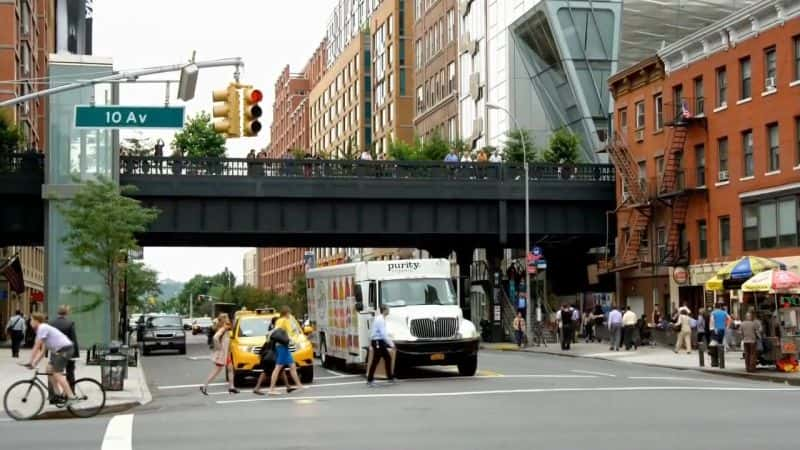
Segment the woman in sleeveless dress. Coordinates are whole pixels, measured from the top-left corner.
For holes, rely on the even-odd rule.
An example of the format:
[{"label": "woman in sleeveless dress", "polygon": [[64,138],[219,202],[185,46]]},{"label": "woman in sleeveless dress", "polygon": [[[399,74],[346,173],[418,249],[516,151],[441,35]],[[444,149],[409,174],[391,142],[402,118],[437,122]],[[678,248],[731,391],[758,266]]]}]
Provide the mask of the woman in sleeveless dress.
[{"label": "woman in sleeveless dress", "polygon": [[214,367],[208,377],[204,385],[200,387],[201,394],[208,395],[208,384],[215,379],[223,368],[228,371],[228,379],[229,387],[228,392],[231,394],[236,394],[240,392],[234,387],[234,377],[232,371],[232,362],[229,349],[230,343],[230,332],[232,328],[232,324],[229,316],[225,313],[221,313],[217,318],[217,330],[213,338],[214,348],[212,355],[212,360]]}]

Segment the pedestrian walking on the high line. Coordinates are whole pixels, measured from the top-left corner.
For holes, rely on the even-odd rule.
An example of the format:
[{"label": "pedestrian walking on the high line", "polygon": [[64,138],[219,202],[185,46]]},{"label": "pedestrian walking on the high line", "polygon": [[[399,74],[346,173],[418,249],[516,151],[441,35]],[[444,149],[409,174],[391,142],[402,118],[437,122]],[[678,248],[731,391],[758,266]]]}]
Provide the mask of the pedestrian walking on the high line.
[{"label": "pedestrian walking on the high line", "polygon": [[213,337],[215,349],[212,356],[212,360],[214,363],[214,367],[208,377],[204,385],[200,387],[201,394],[208,395],[208,384],[215,379],[224,368],[227,372],[229,386],[227,391],[231,394],[238,394],[239,392],[234,385],[234,378],[232,368],[232,362],[230,354],[230,333],[232,326],[229,316],[225,313],[221,313],[217,318],[217,330]]},{"label": "pedestrian walking on the high line", "polygon": [[515,318],[513,322],[513,327],[515,334],[515,341],[520,349],[523,347],[523,342],[525,334],[525,320],[523,316],[521,311],[518,311]]},{"label": "pedestrian walking on the high line", "polygon": [[295,362],[289,349],[290,341],[290,335],[292,331],[292,321],[294,320],[288,307],[284,306],[281,310],[280,317],[276,322],[275,329],[271,335],[271,340],[275,340],[275,348],[276,356],[275,367],[272,373],[269,391],[269,395],[277,395],[274,389],[280,374],[288,367],[292,378],[297,388],[301,389],[304,387],[301,382],[297,373]]},{"label": "pedestrian walking on the high line", "polygon": [[561,325],[561,350],[570,350],[571,344],[573,339],[574,323],[573,309],[568,304],[562,304],[561,310],[558,313],[558,319]]},{"label": "pedestrian walking on the high line", "polygon": [[622,323],[622,314],[617,307],[613,305],[608,317],[608,326],[610,337],[610,346],[609,350],[619,351],[621,339]]},{"label": "pedestrian walking on the high line", "polygon": [[79,358],[80,356],[75,325],[73,321],[67,317],[70,313],[70,307],[67,305],[60,305],[57,312],[58,315],[56,319],[50,321],[50,325],[54,327],[60,331],[72,341],[73,345],[73,353],[71,357],[67,362],[66,367],[66,378],[71,387],[74,387],[75,381],[75,361],[71,358]]},{"label": "pedestrian walking on the high line", "polygon": [[760,321],[754,320],[751,311],[745,314],[745,320],[741,322],[742,342],[744,350],[744,355],[746,370],[748,372],[755,372],[757,368],[758,357],[757,344],[761,338],[762,332],[762,327]]},{"label": "pedestrian walking on the high line", "polygon": [[13,316],[9,320],[6,325],[6,329],[11,339],[11,344],[12,358],[19,358],[19,353],[20,347],[25,337],[26,323],[25,319],[22,314],[18,309]]},{"label": "pedestrian walking on the high line", "polygon": [[394,379],[392,371],[392,363],[389,348],[394,347],[394,343],[388,335],[386,328],[385,317],[389,316],[389,306],[382,305],[380,308],[380,314],[376,316],[373,325],[370,344],[373,355],[367,376],[367,384],[370,388],[375,386],[374,379],[374,374],[381,359],[384,360],[386,376],[389,383],[394,383]]},{"label": "pedestrian walking on the high line", "polygon": [[687,354],[691,352],[691,322],[688,311],[682,308],[679,313],[678,319],[675,324],[675,328],[678,333],[674,351],[675,353],[679,353],[682,347],[686,347]]},{"label": "pedestrian walking on the high line", "polygon": [[638,317],[636,313],[630,309],[630,305],[625,307],[626,312],[622,315],[622,329],[623,339],[626,351],[632,348],[637,349],[637,345],[635,341],[635,334]]}]

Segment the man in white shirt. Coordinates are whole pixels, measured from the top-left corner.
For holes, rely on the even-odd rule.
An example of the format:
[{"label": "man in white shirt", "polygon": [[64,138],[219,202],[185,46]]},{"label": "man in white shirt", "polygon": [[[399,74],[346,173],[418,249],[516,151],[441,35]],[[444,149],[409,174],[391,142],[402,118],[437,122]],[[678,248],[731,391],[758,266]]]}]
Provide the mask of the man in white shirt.
[{"label": "man in white shirt", "polygon": [[369,151],[365,150],[361,153],[360,159],[363,160],[371,160],[373,159],[372,156]]},{"label": "man in white shirt", "polygon": [[392,371],[392,365],[391,356],[388,349],[394,347],[394,343],[388,335],[386,328],[385,317],[389,315],[389,307],[384,305],[380,307],[380,313],[376,316],[372,326],[371,339],[370,343],[373,356],[367,375],[367,381],[368,387],[375,387],[374,374],[380,360],[384,358],[386,377],[390,384],[394,382]]},{"label": "man in white shirt", "polygon": [[77,400],[63,372],[73,354],[74,344],[69,338],[56,328],[46,323],[45,316],[39,312],[31,315],[31,327],[36,333],[36,338],[29,363],[24,366],[34,370],[45,354],[45,350],[50,351],[50,359],[47,369],[52,385],[57,387],[59,392],[67,398],[67,405],[74,404]]},{"label": "man in white shirt", "polygon": [[489,162],[494,163],[501,163],[503,158],[499,155],[499,151],[495,149],[489,159]]},{"label": "man in white shirt", "polygon": [[21,344],[24,339],[25,331],[26,327],[25,323],[25,319],[22,314],[18,309],[15,314],[11,317],[6,325],[6,329],[9,335],[11,340],[12,358],[19,358],[19,352]]},{"label": "man in white shirt", "polygon": [[623,339],[626,351],[632,347],[636,350],[638,348],[634,340],[634,335],[638,318],[637,317],[636,313],[631,310],[630,306],[626,306],[626,311],[623,315],[622,320],[622,327]]},{"label": "man in white shirt", "polygon": [[608,326],[610,337],[610,346],[609,350],[618,351],[620,346],[622,325],[622,314],[616,306],[612,306],[612,310],[609,312],[608,321]]}]

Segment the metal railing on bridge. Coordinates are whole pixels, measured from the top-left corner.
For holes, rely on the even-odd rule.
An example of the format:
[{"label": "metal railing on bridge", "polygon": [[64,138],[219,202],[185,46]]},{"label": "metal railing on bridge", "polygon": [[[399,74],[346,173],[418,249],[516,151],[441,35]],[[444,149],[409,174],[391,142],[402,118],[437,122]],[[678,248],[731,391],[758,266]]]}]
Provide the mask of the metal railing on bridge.
[{"label": "metal railing on bridge", "polygon": [[44,168],[44,155],[35,151],[29,151],[20,153],[8,153],[0,152],[0,174],[34,172],[41,172]]},{"label": "metal railing on bridge", "polygon": [[[506,163],[415,161],[371,161],[365,160],[279,159],[207,158],[187,158],[123,156],[120,163],[121,176],[180,176],[269,177],[383,179],[401,180],[416,179],[467,180],[500,182],[520,180],[524,175],[523,165]],[[530,166],[530,180],[546,180],[600,182],[613,182],[615,175],[613,166],[605,164],[572,164],[566,165],[535,163]]]}]

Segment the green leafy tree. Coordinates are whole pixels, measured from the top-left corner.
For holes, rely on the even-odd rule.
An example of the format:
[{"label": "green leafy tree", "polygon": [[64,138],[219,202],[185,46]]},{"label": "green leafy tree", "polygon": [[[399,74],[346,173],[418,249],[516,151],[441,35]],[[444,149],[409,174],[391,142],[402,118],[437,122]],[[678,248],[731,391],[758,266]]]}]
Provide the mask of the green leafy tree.
[{"label": "green leafy tree", "polygon": [[419,159],[419,147],[416,145],[411,145],[399,139],[397,139],[390,142],[387,153],[390,159],[401,161],[410,161]]},{"label": "green leafy tree", "polygon": [[129,309],[137,311],[146,311],[151,310],[146,301],[151,297],[156,297],[161,294],[161,290],[158,280],[158,273],[154,270],[137,261],[129,261],[126,267],[126,299]]},{"label": "green leafy tree", "polygon": [[450,151],[450,144],[442,138],[440,134],[436,133],[424,141],[420,152],[421,159],[431,161],[442,161]]},{"label": "green leafy tree", "polygon": [[[72,264],[96,271],[103,277],[107,290],[107,298],[111,303],[111,311],[118,311],[120,289],[126,267],[126,259],[129,252],[139,248],[134,234],[144,232],[149,224],[155,220],[158,214],[158,210],[144,207],[138,201],[124,195],[135,191],[131,186],[119,187],[113,182],[107,179],[86,182],[71,201],[59,204],[58,209],[64,217],[69,229],[63,239],[68,255],[68,261]],[[103,296],[82,291],[83,294],[94,296],[94,300],[84,310],[92,310],[104,302]],[[112,336],[118,335],[118,324],[112,321]]]},{"label": "green leafy tree", "polygon": [[6,110],[0,110],[0,172],[2,172],[10,165],[9,156],[13,153],[18,152],[24,143],[24,136],[20,128],[14,124]]},{"label": "green leafy tree", "polygon": [[460,158],[464,153],[469,151],[469,148],[466,142],[462,138],[458,138],[450,143],[450,147],[454,149]]},{"label": "green leafy tree", "polygon": [[214,130],[210,115],[204,112],[200,112],[192,118],[187,121],[182,130],[176,133],[171,144],[173,148],[178,150],[183,155],[189,157],[211,158],[224,157],[226,152],[225,143],[225,138]]},{"label": "green leafy tree", "polygon": [[549,163],[558,164],[574,164],[580,161],[579,151],[580,145],[580,139],[577,135],[566,128],[560,128],[550,137],[548,149],[543,154],[544,160]]},{"label": "green leafy tree", "polygon": [[[515,129],[507,131],[504,143],[504,156],[507,161],[521,164],[524,160],[524,156],[526,153],[528,162],[535,162],[537,159],[537,150],[532,140],[531,133],[526,130]],[[523,149],[523,142],[524,144],[524,152]]]}]

